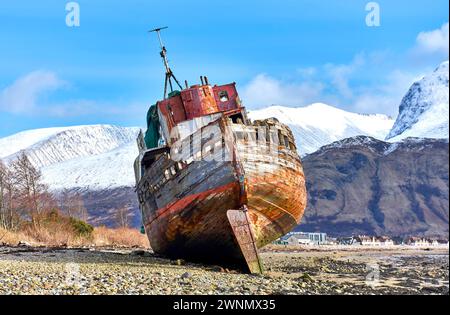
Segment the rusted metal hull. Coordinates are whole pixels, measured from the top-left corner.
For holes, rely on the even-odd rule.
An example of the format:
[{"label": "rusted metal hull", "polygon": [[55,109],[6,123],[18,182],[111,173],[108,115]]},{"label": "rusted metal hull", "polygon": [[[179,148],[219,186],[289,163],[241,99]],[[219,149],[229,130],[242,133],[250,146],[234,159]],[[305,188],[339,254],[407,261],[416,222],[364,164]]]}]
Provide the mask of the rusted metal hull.
[{"label": "rusted metal hull", "polygon": [[[145,228],[154,252],[174,258],[182,258],[192,261],[225,265],[251,272],[263,272],[257,249],[273,241],[288,232],[299,223],[306,205],[306,193],[304,175],[298,154],[288,148],[278,150],[276,155],[268,154],[272,147],[264,142],[257,145],[245,137],[241,139],[236,135],[236,127],[223,118],[211,123],[221,130],[217,138],[208,139],[210,143],[222,143],[224,138],[231,144],[225,149],[232,159],[222,161],[219,155],[225,155],[219,150],[202,151],[200,160],[180,164],[170,159],[170,154],[162,154],[145,172],[137,187]],[[160,177],[164,170],[171,170],[176,169],[164,178]],[[189,152],[195,156],[197,152]]]}]

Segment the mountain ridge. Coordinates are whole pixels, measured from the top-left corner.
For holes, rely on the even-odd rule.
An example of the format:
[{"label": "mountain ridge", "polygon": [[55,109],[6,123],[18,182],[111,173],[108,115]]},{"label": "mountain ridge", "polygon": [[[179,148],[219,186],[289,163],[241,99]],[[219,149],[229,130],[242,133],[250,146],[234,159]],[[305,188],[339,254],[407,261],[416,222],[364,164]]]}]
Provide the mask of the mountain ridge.
[{"label": "mountain ridge", "polygon": [[403,98],[399,106],[399,114],[393,126],[386,139],[392,141],[397,141],[407,137],[438,138],[449,138],[449,62],[445,61],[438,66],[434,72],[425,76],[420,80],[412,84],[410,88]]}]

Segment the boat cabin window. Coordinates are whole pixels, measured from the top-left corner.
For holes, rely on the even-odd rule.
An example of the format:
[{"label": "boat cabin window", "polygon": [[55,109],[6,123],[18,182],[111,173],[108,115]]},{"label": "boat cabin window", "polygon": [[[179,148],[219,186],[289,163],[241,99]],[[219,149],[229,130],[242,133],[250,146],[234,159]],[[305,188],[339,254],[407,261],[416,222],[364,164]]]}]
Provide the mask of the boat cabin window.
[{"label": "boat cabin window", "polygon": [[284,136],[284,143],[286,148],[290,148],[289,144],[289,140],[287,136]]},{"label": "boat cabin window", "polygon": [[289,142],[290,149],[293,151],[297,150],[296,149],[295,145],[293,144],[295,143]]},{"label": "boat cabin window", "polygon": [[278,144],[279,146],[283,146],[285,145],[284,140],[284,138],[282,134],[281,130],[278,129],[278,134],[277,132],[278,138]]},{"label": "boat cabin window", "polygon": [[221,91],[218,93],[219,99],[221,102],[225,102],[229,101],[229,97],[227,91]]},{"label": "boat cabin window", "polygon": [[164,175],[167,181],[168,179],[169,181],[170,177],[169,170],[166,169],[164,172]]},{"label": "boat cabin window", "polygon": [[248,140],[249,138],[252,142],[256,142],[258,140],[257,131],[257,130],[253,128],[249,128],[248,130],[247,128]]},{"label": "boat cabin window", "polygon": [[271,133],[269,128],[265,127],[266,130],[265,131],[266,140],[267,144],[270,144],[271,140]]},{"label": "boat cabin window", "polygon": [[193,157],[192,156],[188,158],[185,163],[188,165],[192,163],[193,161]]},{"label": "boat cabin window", "polygon": [[246,139],[245,138],[244,133],[243,131],[237,131],[235,132],[237,139],[242,140]]},{"label": "boat cabin window", "polygon": [[240,113],[233,115],[229,116],[233,123],[242,124],[243,122],[243,117],[241,113]]}]

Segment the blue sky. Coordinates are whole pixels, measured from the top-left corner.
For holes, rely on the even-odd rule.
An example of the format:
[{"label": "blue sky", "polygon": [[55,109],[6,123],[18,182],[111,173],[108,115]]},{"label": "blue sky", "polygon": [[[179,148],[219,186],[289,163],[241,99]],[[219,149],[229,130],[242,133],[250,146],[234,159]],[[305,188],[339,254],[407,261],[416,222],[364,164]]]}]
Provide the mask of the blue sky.
[{"label": "blue sky", "polygon": [[70,125],[108,123],[126,126],[143,126],[148,105],[161,98],[164,73],[155,36],[147,33],[149,29],[159,26],[170,26],[162,33],[173,70],[179,79],[195,83],[200,75],[207,75],[212,83],[237,82],[243,103],[250,109],[276,104],[290,106],[304,106],[314,102],[324,102],[350,111],[396,115],[399,102],[412,82],[433,69],[441,62],[448,59],[448,0],[395,0],[376,1],[380,7],[380,27],[368,27],[365,22],[367,1],[354,0],[230,1],[197,0],[187,1],[158,1],[80,0],[80,26],[71,28],[66,25],[66,1],[58,0],[23,1],[0,1],[0,137],[28,129]]}]

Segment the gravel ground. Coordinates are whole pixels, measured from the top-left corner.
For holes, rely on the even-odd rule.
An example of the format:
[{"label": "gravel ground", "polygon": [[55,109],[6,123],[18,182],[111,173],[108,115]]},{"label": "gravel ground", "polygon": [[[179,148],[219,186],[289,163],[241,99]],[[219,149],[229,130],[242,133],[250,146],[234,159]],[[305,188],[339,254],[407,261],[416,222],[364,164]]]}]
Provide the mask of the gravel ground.
[{"label": "gravel ground", "polygon": [[449,262],[448,249],[386,249],[382,250],[368,249],[305,249],[289,251],[281,247],[274,247],[261,253],[266,271],[264,275],[250,275],[216,266],[210,266],[188,263],[182,260],[171,260],[159,257],[148,250],[118,249],[0,247],[0,294],[240,294],[429,294],[449,294]]}]

